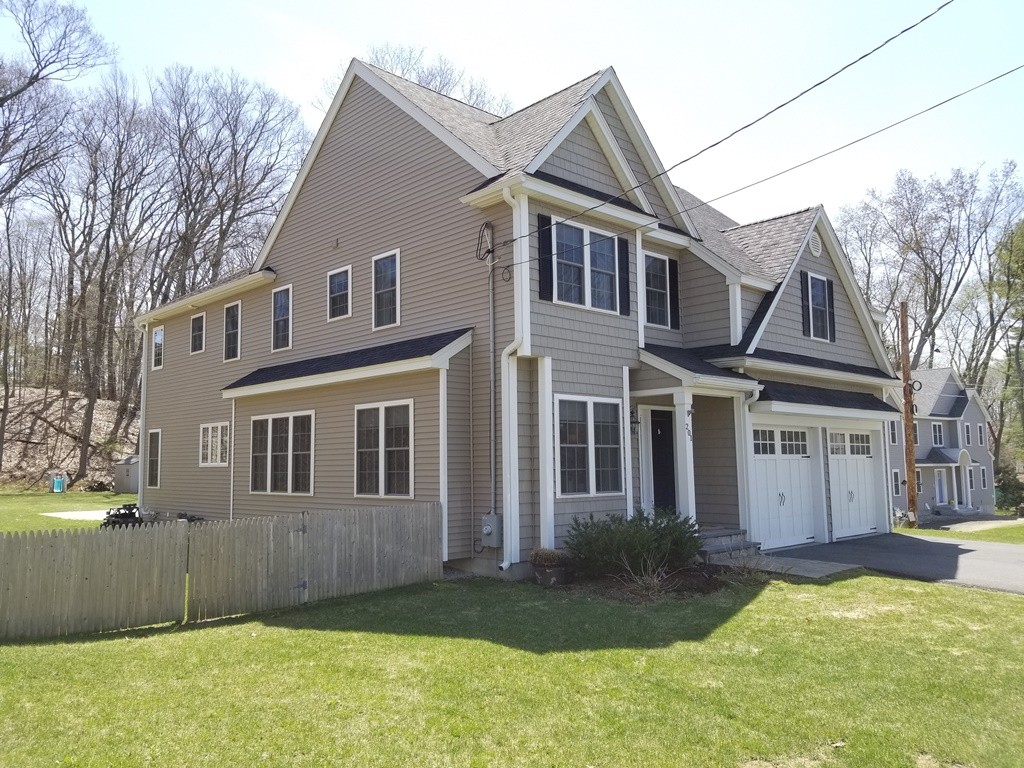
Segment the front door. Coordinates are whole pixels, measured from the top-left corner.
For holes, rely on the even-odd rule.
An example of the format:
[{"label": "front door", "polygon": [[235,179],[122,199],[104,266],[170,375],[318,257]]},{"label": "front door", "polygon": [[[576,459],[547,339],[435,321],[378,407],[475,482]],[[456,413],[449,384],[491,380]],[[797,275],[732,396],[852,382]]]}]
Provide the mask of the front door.
[{"label": "front door", "polygon": [[650,410],[651,434],[651,463],[653,478],[653,493],[655,506],[670,509],[676,508],[675,459],[674,455],[673,410]]}]

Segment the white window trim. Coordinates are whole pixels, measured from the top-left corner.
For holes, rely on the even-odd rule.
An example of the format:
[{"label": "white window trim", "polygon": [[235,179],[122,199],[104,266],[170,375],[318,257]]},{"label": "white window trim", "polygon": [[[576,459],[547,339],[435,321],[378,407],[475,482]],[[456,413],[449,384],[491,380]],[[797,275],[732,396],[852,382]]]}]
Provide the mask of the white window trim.
[{"label": "white window trim", "polygon": [[[223,328],[222,329],[222,362],[233,362],[241,359],[242,351],[242,314],[241,299],[224,305],[222,315]],[[238,339],[237,348],[237,356],[232,358],[226,358],[226,318],[227,310],[233,306],[238,306],[238,326],[237,335]]]},{"label": "white window trim", "polygon": [[[229,433],[229,422],[218,422],[214,423],[204,423],[200,425],[199,466],[204,467],[227,467],[229,462],[227,458],[224,462],[211,460],[214,455],[213,449],[215,444],[211,438],[207,453],[208,459],[205,463],[202,459],[202,454],[204,438],[204,430],[209,430],[208,434],[212,437],[214,428],[219,429],[218,438],[225,433]],[[231,448],[229,437],[228,452],[228,457],[230,457]],[[219,448],[219,438],[216,444]]]},{"label": "white window trim", "polygon": [[975,490],[975,484],[974,471],[972,467],[968,467],[967,472],[968,490],[973,491]]},{"label": "white window trim", "polygon": [[[190,355],[200,354],[204,352],[206,348],[205,345],[207,334],[206,312],[204,311],[191,316],[189,322],[189,332],[188,336],[189,352]],[[202,318],[202,342],[201,347],[197,350],[192,350],[193,324],[196,318]]]},{"label": "white window trim", "polygon": [[918,494],[923,494],[923,475],[921,469],[915,469],[915,489]]},{"label": "white window trim", "polygon": [[972,446],[972,434],[971,425],[965,422],[964,427],[964,436],[965,446]]},{"label": "white window trim", "polygon": [[894,497],[898,497],[902,496],[901,477],[899,469],[892,469],[892,492]]},{"label": "white window trim", "polygon": [[987,489],[988,487],[987,467],[980,467],[981,481],[981,489]]},{"label": "white window trim", "polygon": [[[370,403],[356,404],[353,414],[353,498],[363,498],[414,499],[415,495],[414,481],[415,477],[415,418],[414,399],[407,399]],[[384,408],[404,405],[409,407],[409,495],[385,494],[385,457],[386,453],[385,442],[385,429]],[[358,493],[358,414],[359,410],[378,410],[378,494]]]},{"label": "white window trim", "polygon": [[[610,233],[595,229],[576,220],[571,221],[552,217],[552,224],[550,229],[552,266],[552,302],[558,305],[619,316],[619,283],[618,246],[617,237]],[[558,255],[556,233],[558,224],[564,224],[583,230],[584,260],[583,266],[584,274],[584,304],[578,304],[558,299]],[[592,239],[610,239],[613,244],[613,264],[615,269],[613,283],[614,308],[608,309],[592,306],[591,287],[591,268],[590,245]],[[592,238],[596,234],[598,238]]]},{"label": "white window trim", "polygon": [[[401,258],[400,249],[394,249],[373,257],[371,263],[371,308],[372,312],[371,325],[372,330],[380,330],[400,326],[401,322]],[[378,260],[395,256],[396,267],[395,271],[396,279],[396,305],[395,322],[387,325],[376,325],[377,314],[376,309],[376,274],[375,265]],[[350,288],[351,286],[351,275],[350,277]]]},{"label": "white window trim", "polygon": [[[151,370],[161,370],[163,366],[166,349],[166,339],[164,326],[160,325],[153,328],[150,341],[150,350]],[[156,365],[156,341],[158,333],[160,336],[160,364]]]},{"label": "white window trim", "polygon": [[[327,272],[327,321],[331,322],[352,317],[353,302],[352,279],[352,264]],[[348,274],[348,310],[346,314],[331,317],[331,303],[330,282],[331,276],[345,272]]]},{"label": "white window trim", "polygon": [[[828,278],[808,271],[808,275],[807,294],[810,338],[828,343],[833,343],[830,338],[832,331],[828,303]],[[825,337],[815,335],[814,330],[814,307],[812,299],[813,295],[813,280],[818,280],[824,283],[826,300],[825,309]]]},{"label": "white window trim", "polygon": [[[315,410],[306,410],[278,413],[254,415],[250,419],[249,441],[249,471],[248,491],[250,495],[289,496],[313,496],[315,488],[315,465],[316,425]],[[271,461],[270,442],[272,438],[270,421],[277,418],[289,418],[288,463],[288,489],[292,488],[292,469],[293,443],[294,431],[292,425],[294,417],[310,415],[310,488],[309,492],[279,491],[271,491]],[[265,491],[252,491],[252,423],[258,420],[268,420],[267,482]]]},{"label": "white window trim", "polygon": [[[655,253],[645,252],[643,255],[643,264],[644,280],[643,289],[645,293],[644,300],[644,324],[649,327],[665,329],[671,329],[671,298],[672,292],[669,283],[670,278],[669,261],[669,257]],[[666,298],[666,324],[653,323],[648,320],[648,308],[646,292],[649,288],[646,278],[646,258],[653,258],[665,262],[666,286],[667,293]]]},{"label": "white window trim", "polygon": [[978,435],[978,443],[979,447],[984,447],[986,443],[985,442],[985,432],[983,423],[977,423]]},{"label": "white window trim", "polygon": [[899,435],[898,422],[894,420],[889,421],[888,436],[890,445],[898,445],[899,441]]},{"label": "white window trim", "polygon": [[[945,447],[944,438],[944,428],[941,422],[932,422],[932,441],[934,447]],[[938,439],[935,439],[937,435]]]},{"label": "white window trim", "polygon": [[[162,429],[151,429],[147,431],[146,452],[146,463],[144,468],[145,474],[145,487],[148,489],[157,489],[161,488],[163,451],[162,446]],[[154,433],[159,436],[157,441],[159,446],[157,460],[157,481],[155,485],[150,485],[149,464],[151,457],[151,437]]]},{"label": "white window trim", "polygon": [[[622,400],[614,398],[568,395],[555,395],[554,425],[555,429],[554,442],[555,466],[556,499],[571,499],[625,497],[625,484],[623,466],[625,451],[625,442],[628,438],[624,433],[624,416]],[[560,405],[562,401],[586,402],[587,406],[588,449],[588,493],[563,493],[561,487],[560,446]],[[619,447],[620,451],[619,472],[620,491],[596,492],[596,465],[595,461],[596,447],[594,439],[594,403],[617,404],[619,414]]]},{"label": "white window trim", "polygon": [[[291,349],[293,340],[294,298],[292,291],[292,283],[275,289],[271,292],[270,322],[271,326],[270,331],[271,353],[285,351]],[[288,291],[289,300],[288,329],[288,342],[287,346],[274,348],[274,301],[276,294],[284,291]]]}]

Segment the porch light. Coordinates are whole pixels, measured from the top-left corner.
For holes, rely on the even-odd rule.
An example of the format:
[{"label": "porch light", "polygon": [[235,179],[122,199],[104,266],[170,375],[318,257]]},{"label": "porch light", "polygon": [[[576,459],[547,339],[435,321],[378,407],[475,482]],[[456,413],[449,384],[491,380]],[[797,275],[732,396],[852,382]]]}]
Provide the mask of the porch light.
[{"label": "porch light", "polygon": [[632,406],[629,411],[631,432],[634,436],[638,436],[641,423],[641,420],[638,413],[638,409],[634,406]]}]

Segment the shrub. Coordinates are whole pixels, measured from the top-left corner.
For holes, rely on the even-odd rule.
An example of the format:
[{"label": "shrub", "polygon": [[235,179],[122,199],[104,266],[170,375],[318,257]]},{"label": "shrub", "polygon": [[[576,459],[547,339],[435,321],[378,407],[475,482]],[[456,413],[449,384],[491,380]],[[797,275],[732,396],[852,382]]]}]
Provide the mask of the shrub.
[{"label": "shrub", "polygon": [[1015,508],[1024,502],[1024,483],[1019,479],[1012,467],[1000,466],[995,471],[996,506],[1007,508]]},{"label": "shrub", "polygon": [[532,551],[529,562],[536,567],[566,567],[572,565],[572,559],[569,553],[563,550],[558,550],[546,548],[537,548]]},{"label": "shrub", "polygon": [[630,520],[619,514],[598,521],[592,514],[586,519],[574,518],[566,540],[566,549],[584,572],[593,575],[620,575],[639,574],[654,569],[672,572],[688,566],[692,563],[700,547],[696,526],[690,518],[677,516],[674,510],[656,509],[650,517],[639,511]]}]

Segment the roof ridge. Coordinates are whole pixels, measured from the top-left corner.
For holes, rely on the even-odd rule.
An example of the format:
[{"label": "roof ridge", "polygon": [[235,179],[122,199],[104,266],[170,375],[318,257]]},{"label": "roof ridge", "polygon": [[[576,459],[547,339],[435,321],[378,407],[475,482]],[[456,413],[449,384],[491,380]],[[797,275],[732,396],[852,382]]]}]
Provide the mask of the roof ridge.
[{"label": "roof ridge", "polygon": [[398,74],[391,71],[365,61],[358,60],[367,67],[377,72],[394,77],[419,88],[481,113],[481,114],[493,119],[486,124],[493,125],[503,119],[502,117],[482,108],[441,92]]},{"label": "roof ridge", "polygon": [[729,232],[744,228],[777,220],[817,210],[824,207],[820,204],[816,205],[767,218],[735,226],[721,231],[724,232]]},{"label": "roof ridge", "polygon": [[513,117],[571,89],[592,78],[598,77],[604,74],[609,68],[605,68],[592,73],[565,87],[540,98],[530,104],[523,107],[507,115],[499,117],[492,125],[496,125],[508,119]]}]

